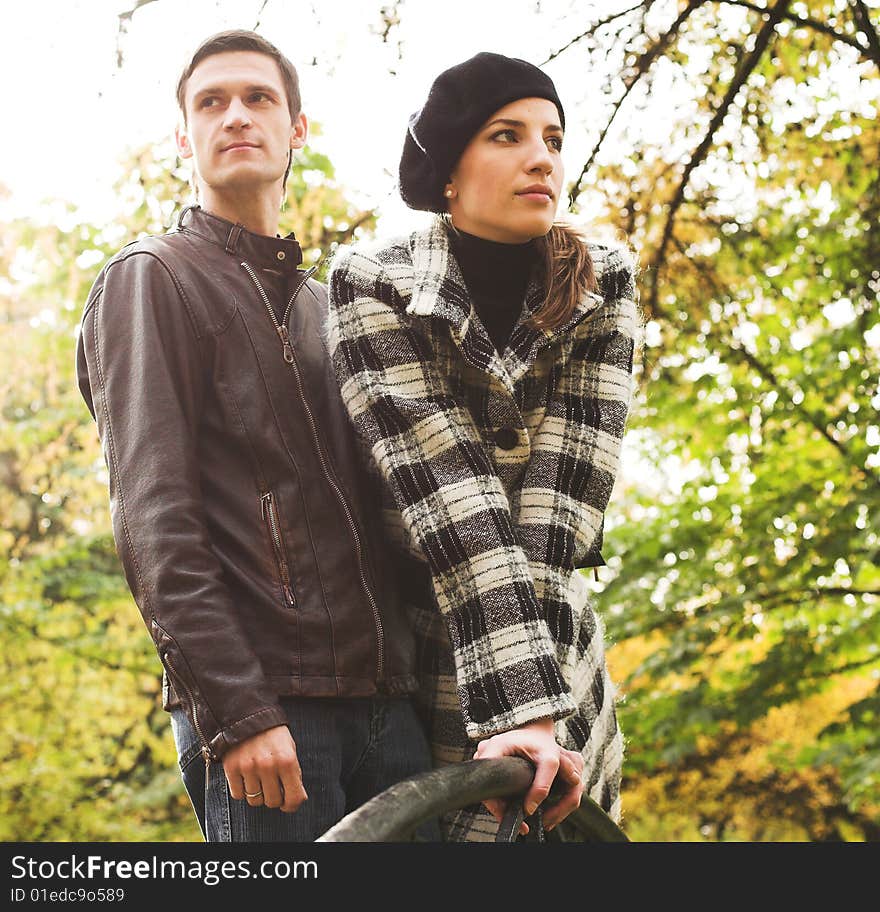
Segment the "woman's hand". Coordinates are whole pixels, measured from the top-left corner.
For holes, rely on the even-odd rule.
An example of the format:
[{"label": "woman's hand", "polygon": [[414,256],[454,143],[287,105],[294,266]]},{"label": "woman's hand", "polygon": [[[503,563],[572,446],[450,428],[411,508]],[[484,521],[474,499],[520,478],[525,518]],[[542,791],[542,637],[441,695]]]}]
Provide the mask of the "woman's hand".
[{"label": "woman's hand", "polygon": [[[544,817],[545,829],[550,830],[565,818],[580,805],[582,792],[581,779],[585,761],[580,753],[563,748],[555,741],[553,720],[549,719],[540,719],[510,731],[493,736],[481,742],[474,755],[475,759],[492,759],[507,756],[520,756],[532,761],[536,770],[532,784],[524,799],[525,816],[530,816],[548,795],[552,783],[557,775],[565,789],[558,803],[549,808]],[[506,802],[502,799],[488,799],[482,803],[499,821],[503,819]],[[522,824],[521,833],[529,832],[527,825]]]}]

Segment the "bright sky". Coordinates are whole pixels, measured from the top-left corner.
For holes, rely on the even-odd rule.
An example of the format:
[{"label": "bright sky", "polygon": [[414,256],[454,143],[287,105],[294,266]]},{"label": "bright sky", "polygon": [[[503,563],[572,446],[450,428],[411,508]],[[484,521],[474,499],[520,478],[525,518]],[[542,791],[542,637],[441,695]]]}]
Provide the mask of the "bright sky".
[{"label": "bright sky", "polygon": [[[537,0],[405,0],[400,5],[401,26],[392,30],[387,44],[380,39],[382,0],[325,0],[315,3],[302,0],[155,0],[136,12],[122,41],[123,66],[116,66],[118,14],[134,5],[134,0],[19,0],[4,5],[4,25],[0,42],[0,76],[6,98],[4,140],[0,145],[0,181],[11,193],[0,214],[32,215],[42,199],[61,198],[77,204],[87,219],[101,219],[116,211],[111,190],[124,149],[169,138],[177,117],[173,91],[179,71],[195,46],[212,33],[230,27],[253,27],[260,15],[260,32],[280,47],[299,68],[306,114],[322,124],[323,133],[313,144],[333,160],[339,180],[364,204],[380,206],[382,232],[414,228],[424,217],[407,211],[392,188],[407,118],[424,100],[431,81],[441,70],[485,49],[540,62],[588,26],[594,17],[632,4]],[[598,101],[603,74],[583,72],[583,58],[577,53],[564,55],[547,67],[562,97],[570,126],[565,155],[569,179],[580,173],[589,134],[599,128]]]}]

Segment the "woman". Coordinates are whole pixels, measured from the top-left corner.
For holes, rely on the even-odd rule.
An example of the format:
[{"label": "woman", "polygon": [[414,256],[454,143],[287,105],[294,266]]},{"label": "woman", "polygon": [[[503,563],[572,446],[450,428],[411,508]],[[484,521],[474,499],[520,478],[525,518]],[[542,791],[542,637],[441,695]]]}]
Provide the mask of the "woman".
[{"label": "woman", "polygon": [[[571,229],[552,224],[563,185],[562,148],[565,115],[550,77],[525,61],[483,52],[438,76],[422,109],[411,118],[400,165],[400,194],[410,207],[439,214],[431,227],[390,243],[340,251],[331,272],[330,344],[344,400],[385,486],[388,523],[397,545],[424,568],[433,593],[413,609],[421,646],[422,697],[436,764],[513,754],[530,757],[538,769],[524,804],[527,815],[543,799],[557,770],[566,794],[543,818],[551,828],[576,807],[584,790],[617,819],[622,745],[604,658],[602,631],[577,568],[601,564],[602,519],[614,480],[630,396],[634,341],[639,330],[631,263],[622,252],[582,241]],[[447,840],[495,839],[503,805],[493,801],[452,814],[442,822]]]}]

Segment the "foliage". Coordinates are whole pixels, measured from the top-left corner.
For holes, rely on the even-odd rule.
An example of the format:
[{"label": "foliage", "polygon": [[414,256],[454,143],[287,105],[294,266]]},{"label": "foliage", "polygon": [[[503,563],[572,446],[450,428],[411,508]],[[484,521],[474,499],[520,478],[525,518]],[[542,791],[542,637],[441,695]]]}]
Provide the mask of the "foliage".
[{"label": "foliage", "polygon": [[[742,18],[720,18],[718,3],[677,4],[678,25],[617,35],[629,64],[620,92],[663,60],[664,79],[694,88],[663,142],[635,141],[627,158],[590,169],[577,192],[583,206],[599,191],[607,202],[606,217],[625,230],[641,250],[643,303],[647,321],[639,401],[627,441],[639,478],[661,478],[654,484],[622,482],[608,540],[616,575],[600,597],[616,647],[611,657],[623,682],[622,726],[628,736],[629,820],[634,832],[659,838],[878,838],[880,730],[876,723],[880,699],[880,573],[878,569],[880,350],[880,130],[876,117],[880,88],[876,9],[870,34],[855,4],[816,2],[742,6]],[[781,713],[801,720],[784,738],[772,723]],[[657,799],[680,817],[671,834]]]}]

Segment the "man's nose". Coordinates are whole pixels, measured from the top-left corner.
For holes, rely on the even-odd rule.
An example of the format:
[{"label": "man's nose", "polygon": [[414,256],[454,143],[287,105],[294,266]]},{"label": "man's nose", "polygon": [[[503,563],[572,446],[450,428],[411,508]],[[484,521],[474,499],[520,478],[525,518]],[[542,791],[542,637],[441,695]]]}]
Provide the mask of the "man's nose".
[{"label": "man's nose", "polygon": [[224,126],[230,129],[239,129],[250,125],[251,121],[249,110],[242,100],[238,98],[233,98],[229,103],[225,113]]}]

